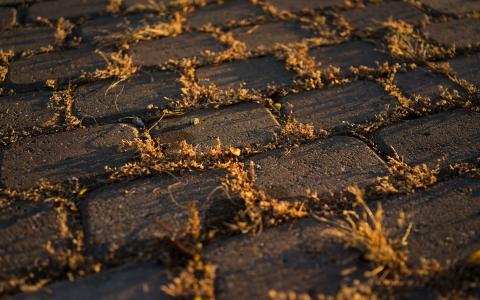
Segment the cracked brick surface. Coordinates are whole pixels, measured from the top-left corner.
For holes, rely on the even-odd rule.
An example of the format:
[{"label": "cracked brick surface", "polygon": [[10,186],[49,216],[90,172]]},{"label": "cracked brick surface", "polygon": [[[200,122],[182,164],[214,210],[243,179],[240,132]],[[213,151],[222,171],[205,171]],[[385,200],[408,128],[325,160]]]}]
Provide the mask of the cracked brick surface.
[{"label": "cracked brick surface", "polygon": [[480,221],[480,70],[480,2],[467,0],[348,1],[342,0],[0,0],[0,299],[250,299],[291,300],[334,299],[476,299],[480,293],[478,260]]}]

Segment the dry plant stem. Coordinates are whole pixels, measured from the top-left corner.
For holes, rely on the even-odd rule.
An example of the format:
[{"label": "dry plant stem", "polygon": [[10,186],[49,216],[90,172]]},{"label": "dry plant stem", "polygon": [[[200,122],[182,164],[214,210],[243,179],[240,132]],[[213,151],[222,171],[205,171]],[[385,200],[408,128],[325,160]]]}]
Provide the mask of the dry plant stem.
[{"label": "dry plant stem", "polygon": [[355,196],[357,205],[359,205],[362,211],[360,214],[354,211],[343,211],[343,220],[332,220],[324,218],[317,218],[333,226],[324,232],[329,236],[339,238],[346,246],[360,250],[368,261],[372,262],[374,268],[365,274],[368,276],[376,276],[382,273],[385,276],[390,275],[394,277],[412,273],[407,264],[407,255],[403,248],[406,244],[406,240],[411,229],[411,225],[409,225],[404,236],[398,239],[390,236],[390,231],[384,227],[383,210],[379,202],[376,211],[372,212],[368,205],[364,202],[364,192],[358,188],[351,186],[348,190]]}]

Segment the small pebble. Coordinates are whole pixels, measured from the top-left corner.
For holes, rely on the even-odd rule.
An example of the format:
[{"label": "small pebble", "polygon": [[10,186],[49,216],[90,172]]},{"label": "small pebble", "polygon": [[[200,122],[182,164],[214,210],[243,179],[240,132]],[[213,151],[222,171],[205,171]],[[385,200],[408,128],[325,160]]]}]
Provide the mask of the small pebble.
[{"label": "small pebble", "polygon": [[191,124],[193,125],[197,125],[200,124],[200,119],[198,118],[194,118],[191,120]]},{"label": "small pebble", "polygon": [[137,126],[141,127],[145,127],[145,125],[143,121],[143,120],[138,117],[134,117],[132,120],[132,123]]}]

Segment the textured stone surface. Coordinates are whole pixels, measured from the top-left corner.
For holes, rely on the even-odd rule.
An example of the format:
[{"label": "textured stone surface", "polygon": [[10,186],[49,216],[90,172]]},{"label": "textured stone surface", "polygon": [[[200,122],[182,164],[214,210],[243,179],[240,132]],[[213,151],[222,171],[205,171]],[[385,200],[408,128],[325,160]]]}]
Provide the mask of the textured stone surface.
[{"label": "textured stone surface", "polygon": [[191,14],[187,16],[187,25],[193,27],[200,27],[209,23],[213,25],[228,25],[233,22],[237,22],[243,20],[252,19],[264,15],[264,14],[260,7],[255,6],[246,0],[228,0],[223,4],[213,4],[197,9]]},{"label": "textured stone surface", "polygon": [[349,137],[334,137],[326,140],[322,140],[296,148],[287,153],[282,150],[277,150],[259,155],[251,158],[259,167],[256,171],[256,179],[255,186],[279,198],[292,198],[307,195],[307,189],[320,194],[344,190],[351,185],[365,186],[372,182],[375,177],[380,176],[385,172],[382,162],[368,146],[356,139]]},{"label": "textured stone surface", "polygon": [[270,289],[281,291],[290,290],[300,293],[311,292],[312,294],[323,293],[332,295],[336,293],[342,282],[347,283],[353,278],[359,277],[358,273],[343,278],[340,274],[342,270],[353,267],[358,255],[355,251],[345,250],[341,244],[333,243],[331,239],[323,236],[326,226],[310,219],[305,219],[294,223],[266,229],[259,236],[243,235],[232,237],[212,243],[204,250],[207,259],[218,265],[217,276],[217,299],[272,299],[267,295]]},{"label": "textured stone surface", "polygon": [[431,24],[425,29],[429,37],[442,44],[451,47],[462,48],[476,46],[480,45],[480,19],[463,19],[461,20],[454,20],[443,23],[435,23]]},{"label": "textured stone surface", "polygon": [[126,125],[119,124],[101,126],[54,134],[46,135],[24,139],[21,143],[14,144],[3,153],[0,178],[2,184],[8,187],[17,188],[27,188],[35,185],[39,179],[44,178],[53,182],[61,182],[72,177],[86,178],[102,174],[106,165],[117,167],[127,162],[132,155],[128,152],[120,152],[119,147],[122,139],[132,139],[134,136],[132,128]]},{"label": "textured stone surface", "polygon": [[371,67],[375,67],[377,62],[380,64],[393,61],[393,59],[380,50],[380,47],[363,41],[355,41],[351,42],[347,42],[339,45],[324,47],[319,47],[311,49],[309,52],[321,66],[322,71],[330,65],[340,68],[341,75],[346,76],[349,72],[349,66],[356,66],[365,65]]},{"label": "textured stone surface", "polygon": [[16,24],[17,13],[15,9],[11,8],[4,8],[0,7],[0,31],[10,28]]},{"label": "textured stone surface", "polygon": [[113,246],[121,251],[132,251],[126,247],[141,249],[145,245],[159,238],[171,237],[182,233],[189,219],[189,206],[195,204],[199,210],[203,225],[208,220],[210,224],[227,216],[228,208],[233,205],[227,194],[219,188],[225,175],[220,172],[193,172],[189,174],[175,176],[167,175],[140,179],[122,183],[109,185],[99,189],[88,195],[82,204],[83,221],[86,226],[86,238],[95,255],[101,255],[108,252]]},{"label": "textured stone surface", "polygon": [[53,117],[54,111],[48,108],[48,104],[50,96],[47,92],[34,92],[30,93],[19,94],[12,96],[8,96],[0,97],[0,125],[1,129],[12,128],[16,130],[20,130],[24,128],[37,127],[42,127],[48,123],[49,119]]},{"label": "textured stone surface", "polygon": [[152,264],[126,265],[125,266],[103,271],[97,274],[93,274],[85,278],[78,278],[72,282],[68,281],[57,282],[47,286],[35,293],[31,293],[19,294],[12,298],[16,300],[51,299],[89,299],[93,294],[98,299],[116,299],[131,300],[135,299],[156,300],[172,299],[165,294],[160,288],[160,286],[167,284],[168,280],[166,272],[164,268],[160,266]]},{"label": "textured stone surface", "polygon": [[480,11],[480,4],[478,1],[464,0],[421,0],[421,2],[436,10],[448,13],[452,13],[461,14],[470,12],[475,11]]},{"label": "textured stone surface", "polygon": [[360,123],[374,119],[375,115],[385,110],[386,104],[391,106],[396,103],[395,99],[389,96],[380,85],[367,81],[357,81],[353,83],[340,86],[335,86],[327,89],[313,90],[289,95],[281,100],[283,112],[288,114],[292,113],[295,118],[303,123],[312,124],[318,129],[324,129],[331,130],[345,125],[345,122],[352,123]]},{"label": "textured stone surface", "polygon": [[480,70],[477,65],[480,65],[480,54],[471,54],[473,55],[462,56],[454,59],[449,62],[451,66],[457,75],[461,78],[466,80],[480,88]]},{"label": "textured stone surface", "polygon": [[[200,148],[216,146],[218,137],[224,146],[242,147],[257,144],[266,144],[273,141],[277,127],[277,122],[268,110],[259,104],[251,103],[242,103],[218,109],[212,109],[198,110],[179,117],[168,118],[161,121],[153,133],[155,136],[159,136],[162,143],[176,143],[185,140],[191,144],[200,145]],[[195,125],[192,123],[194,119],[198,119],[199,124]]]},{"label": "textured stone surface", "polygon": [[77,78],[84,72],[93,72],[97,69],[104,69],[106,64],[103,58],[91,48],[81,48],[69,50],[53,52],[20,59],[11,63],[8,78],[12,83],[20,85],[43,84],[46,80],[53,79],[60,83],[64,83],[69,80],[73,80]]},{"label": "textured stone surface", "polygon": [[42,17],[53,20],[63,17],[67,19],[74,19],[82,17],[90,17],[106,13],[106,7],[108,3],[108,0],[56,0],[54,1],[43,1],[33,4],[28,10],[28,17],[30,20],[34,20],[38,17]]},{"label": "textured stone surface", "polygon": [[429,97],[434,101],[439,99],[441,90],[440,87],[447,88],[451,91],[452,90],[462,91],[462,89],[451,81],[445,76],[435,73],[429,71],[425,68],[419,68],[405,73],[396,73],[395,82],[399,88],[410,96],[419,95]]},{"label": "textured stone surface", "polygon": [[160,108],[165,108],[169,101],[165,97],[172,99],[179,96],[181,85],[177,81],[178,75],[169,72],[142,73],[124,81],[112,88],[110,87],[117,80],[111,80],[99,81],[80,86],[74,93],[74,112],[78,114],[79,118],[87,122],[111,122],[124,117],[143,116],[148,113],[147,105],[153,105]]},{"label": "textured stone surface", "polygon": [[54,29],[45,27],[26,27],[22,28],[18,28],[0,33],[0,49],[7,50],[13,50],[16,54],[27,50],[38,50],[43,47],[46,47],[50,45],[55,45]]},{"label": "textured stone surface", "polygon": [[61,236],[58,217],[56,213],[51,205],[36,203],[29,201],[16,201],[13,205],[3,208],[0,212],[0,288],[1,282],[14,276],[20,276],[30,271],[45,269],[47,267],[53,268],[62,265],[61,258],[50,255],[45,247],[50,240],[55,250],[65,245],[65,240]]},{"label": "textured stone surface", "polygon": [[418,23],[423,20],[424,16],[422,12],[413,6],[403,2],[389,2],[376,5],[367,6],[363,8],[348,10],[342,13],[351,26],[358,30],[376,30],[382,27],[382,23],[391,19],[395,21],[401,20],[413,24]]},{"label": "textured stone surface", "polygon": [[282,22],[280,23],[274,23],[262,25],[258,25],[233,29],[232,31],[234,38],[246,44],[248,49],[254,49],[261,46],[264,47],[269,47],[273,46],[277,43],[289,43],[298,42],[305,38],[314,36],[302,28],[300,24],[296,22]]},{"label": "textured stone surface", "polygon": [[131,54],[136,64],[143,66],[152,66],[164,64],[170,59],[175,60],[179,60],[183,58],[187,58],[200,55],[204,51],[209,50],[215,52],[224,50],[224,48],[219,41],[214,38],[209,34],[205,33],[188,33],[177,36],[157,39],[139,42],[131,47]]},{"label": "textured stone surface", "polygon": [[277,86],[282,86],[291,84],[295,74],[287,69],[282,61],[277,61],[274,57],[268,56],[250,59],[245,61],[237,61],[204,67],[197,69],[197,76],[202,84],[207,85],[213,83],[220,88],[224,88],[239,87],[241,83],[246,83],[245,87],[260,90],[267,88],[269,84],[273,84]]},{"label": "textured stone surface", "polygon": [[270,0],[269,2],[279,9],[284,10],[295,11],[299,11],[307,9],[321,9],[338,5],[342,5],[346,2],[343,0],[298,0],[294,1],[288,0]]},{"label": "textured stone surface", "polygon": [[421,257],[433,258],[443,261],[449,259],[454,261],[464,259],[480,246],[478,235],[480,228],[480,182],[474,179],[465,179],[459,178],[439,183],[432,187],[415,193],[390,199],[382,203],[386,214],[386,219],[393,228],[400,210],[405,212],[409,221],[413,223],[413,229],[408,240],[409,253],[415,253],[412,259],[417,260]]},{"label": "textured stone surface", "polygon": [[414,165],[425,163],[431,165],[435,165],[438,159],[446,156],[447,160],[441,163],[444,165],[450,162],[463,161],[475,158],[480,155],[480,132],[478,129],[480,125],[480,113],[461,110],[455,110],[455,111],[440,113],[413,120],[409,120],[384,128],[375,134],[375,138],[382,150],[389,154],[393,155],[391,147],[409,164]]}]

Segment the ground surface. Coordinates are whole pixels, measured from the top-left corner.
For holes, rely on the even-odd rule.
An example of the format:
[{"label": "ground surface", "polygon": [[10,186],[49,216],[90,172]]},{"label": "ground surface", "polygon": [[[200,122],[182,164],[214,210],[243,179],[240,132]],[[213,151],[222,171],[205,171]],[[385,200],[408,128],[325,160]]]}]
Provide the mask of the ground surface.
[{"label": "ground surface", "polygon": [[[410,298],[420,299],[480,297],[480,35],[480,0],[356,1],[332,0],[207,1],[86,0],[0,0],[0,296],[9,299],[163,299],[175,298],[262,299],[323,299],[328,295],[339,299]],[[368,223],[386,242],[354,230]],[[378,215],[362,217],[362,198]],[[351,224],[341,223],[351,209],[361,216]]]}]

